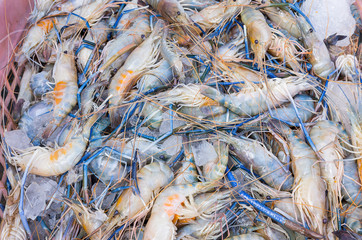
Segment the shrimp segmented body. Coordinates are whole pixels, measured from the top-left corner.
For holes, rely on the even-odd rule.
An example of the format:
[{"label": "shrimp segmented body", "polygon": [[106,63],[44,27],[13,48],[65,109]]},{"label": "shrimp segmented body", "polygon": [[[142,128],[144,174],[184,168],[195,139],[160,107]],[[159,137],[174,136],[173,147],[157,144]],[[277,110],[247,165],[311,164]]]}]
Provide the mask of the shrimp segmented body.
[{"label": "shrimp segmented body", "polygon": [[[149,37],[138,47],[130,54],[123,66],[119,69],[115,75],[111,80],[109,87],[109,98],[110,96],[109,104],[111,108],[114,108],[121,104],[124,99],[133,86],[135,85],[137,80],[148,70],[152,68],[156,62],[159,53],[159,49],[160,39],[159,32],[163,25],[159,19],[156,27],[158,30],[155,29]],[[110,111],[111,123],[113,124],[117,122],[116,109],[111,109]]]},{"label": "shrimp segmented body", "polygon": [[358,206],[362,203],[362,185],[360,181],[359,180],[358,170],[356,162],[354,159],[354,155],[351,155],[346,158],[345,158],[343,162],[344,164],[344,172],[342,180],[342,184],[343,184],[341,191],[342,191],[343,197],[348,203]]},{"label": "shrimp segmented body", "polygon": [[331,60],[329,52],[324,42],[319,40],[316,34],[311,26],[307,22],[303,17],[298,17],[297,21],[300,28],[302,34],[302,38],[306,48],[310,52],[308,55],[309,60],[312,65],[313,70],[316,75],[322,78],[326,79],[335,69],[333,62]]},{"label": "shrimp segmented body", "polygon": [[38,175],[43,176],[57,176],[64,173],[74,167],[76,163],[80,160],[87,146],[90,134],[91,128],[98,118],[95,114],[94,116],[90,117],[84,125],[82,130],[79,129],[80,132],[74,135],[64,146],[59,148],[41,147],[30,147],[29,149],[25,149],[19,154],[15,153],[15,156],[10,159],[13,164],[19,166],[23,169],[27,168],[27,164],[31,162],[31,167],[29,173]]},{"label": "shrimp segmented body", "polygon": [[302,221],[307,223],[311,229],[320,233],[323,233],[324,227],[323,221],[326,217],[325,200],[325,193],[326,187],[321,175],[321,171],[319,166],[317,163],[318,158],[310,146],[308,145],[302,140],[286,125],[276,120],[269,121],[269,126],[274,130],[284,136],[287,140],[288,145],[292,161],[292,168],[295,180],[294,181],[293,198],[298,207],[298,208],[302,215]]},{"label": "shrimp segmented body", "polygon": [[[77,76],[77,70],[75,64],[75,56],[71,54],[65,49],[59,52],[53,71],[53,77],[55,81],[55,86],[53,91],[54,99],[54,107],[53,112],[54,120],[48,126],[44,134],[45,137],[49,137],[52,132],[63,120],[76,104],[77,102],[77,93],[78,89]],[[69,42],[63,44],[71,44]]]},{"label": "shrimp segmented body", "polygon": [[172,222],[178,209],[185,200],[187,196],[199,193],[203,191],[207,191],[210,183],[203,183],[199,182],[193,184],[177,185],[171,186],[161,192],[155,201],[151,212],[151,216],[146,226],[143,239],[148,240],[154,239],[165,240],[174,239],[176,235],[176,227],[173,222]]},{"label": "shrimp segmented body", "polygon": [[269,151],[259,142],[254,140],[244,139],[232,137],[226,137],[226,142],[230,144],[230,149],[247,167],[252,169],[266,182],[271,186],[277,189],[288,190],[292,188],[293,182],[293,177],[290,171],[280,163],[279,159],[275,156]]},{"label": "shrimp segmented body", "polygon": [[240,116],[253,116],[268,110],[268,104],[271,103],[275,106],[278,106],[288,101],[289,101],[289,93],[292,97],[299,92],[309,90],[313,88],[313,85],[307,79],[295,77],[291,77],[287,78],[281,79],[276,78],[268,80],[267,85],[261,88],[257,86],[251,89],[243,89],[239,92],[235,94],[223,94],[211,87],[205,86],[200,86],[200,93],[214,100]]},{"label": "shrimp segmented body", "polygon": [[344,158],[343,151],[337,137],[340,132],[340,128],[335,122],[324,120],[316,122],[318,123],[313,126],[310,132],[310,136],[312,140],[324,161],[320,162],[321,176],[325,181],[327,186],[328,194],[327,196],[330,207],[331,217],[334,230],[337,230],[337,217],[335,211],[338,207],[341,200],[341,184],[344,170],[343,165],[342,159]]},{"label": "shrimp segmented body", "polygon": [[12,189],[7,199],[1,226],[0,240],[24,240],[28,239],[27,235],[20,218],[19,210],[18,205],[19,207],[20,195],[20,182],[16,181],[13,171],[9,169],[7,171],[7,176],[12,187]]},{"label": "shrimp segmented body", "polygon": [[[126,189],[120,196],[115,204],[111,208],[109,216],[112,216],[110,226],[121,225],[123,221],[131,219],[138,215],[144,214],[149,211],[149,204],[152,199],[153,195],[158,193],[162,187],[166,186],[172,181],[173,177],[173,173],[169,167],[163,163],[159,162],[154,162],[147,165],[140,169],[137,174],[138,182],[138,186],[140,193],[139,195],[135,194],[132,189]],[[113,216],[113,215],[116,210],[120,213],[117,215]],[[153,177],[157,175],[157,178]]]}]

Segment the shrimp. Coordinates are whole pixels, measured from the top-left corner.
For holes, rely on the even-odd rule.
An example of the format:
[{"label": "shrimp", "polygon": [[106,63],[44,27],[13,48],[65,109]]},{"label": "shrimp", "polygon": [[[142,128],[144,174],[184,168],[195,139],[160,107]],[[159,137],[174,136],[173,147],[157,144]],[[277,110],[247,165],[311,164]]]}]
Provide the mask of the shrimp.
[{"label": "shrimp", "polygon": [[45,70],[35,74],[31,77],[30,83],[30,87],[35,97],[40,98],[44,95],[52,90],[53,90],[54,86],[52,82],[49,81],[49,78],[51,78],[51,71],[47,71]]},{"label": "shrimp", "polygon": [[141,12],[137,18],[133,20],[133,24],[128,28],[124,30],[114,39],[108,42],[107,43],[102,52],[101,58],[103,59],[103,64],[99,70],[102,74],[100,79],[109,81],[111,73],[114,69],[119,69],[128,57],[132,49],[136,47],[142,43],[144,39],[148,36],[151,31],[150,28],[149,16],[145,13]]},{"label": "shrimp", "polygon": [[[291,14],[286,11],[279,8],[274,7],[271,7],[263,9],[263,11],[274,24],[281,28],[285,30],[291,35],[297,39],[298,39],[302,36],[296,20]],[[272,2],[269,0],[258,0],[259,3],[264,3],[268,5]]]},{"label": "shrimp", "polygon": [[240,116],[254,116],[268,110],[268,104],[271,103],[275,106],[281,105],[289,100],[289,93],[292,97],[301,91],[305,91],[313,89],[314,84],[306,79],[297,77],[289,77],[282,79],[277,78],[269,79],[266,84],[261,88],[257,86],[252,89],[243,89],[239,92],[234,94],[223,94],[211,87],[207,86],[201,86],[200,91],[201,93],[229,109]]},{"label": "shrimp", "polygon": [[214,28],[219,24],[225,24],[233,17],[241,12],[244,6],[248,5],[250,2],[250,0],[227,0],[207,7],[203,9],[199,12],[194,13],[191,17],[192,21],[205,31]]},{"label": "shrimp", "polygon": [[224,216],[233,200],[229,190],[210,193],[203,193],[196,196],[194,199],[191,194],[177,211],[175,217],[177,226],[188,224],[178,230],[176,239],[188,239],[191,237],[198,239],[216,239],[222,235],[223,231],[222,229],[227,225],[228,219],[232,214],[226,214],[226,219],[224,221],[225,216]]},{"label": "shrimp", "polygon": [[[24,55],[27,59],[30,59],[34,53],[36,53],[42,46],[42,44],[46,38],[46,37],[53,28],[54,26],[53,21],[56,21],[55,20],[48,18],[49,19],[44,19],[34,24],[29,30],[22,44],[20,53]],[[22,55],[18,55],[17,57],[19,57],[18,62],[21,62]]]},{"label": "shrimp", "polygon": [[160,38],[159,33],[161,29],[163,24],[160,19],[157,23],[155,28],[151,35],[138,47],[134,50],[132,52],[124,64],[117,72],[111,80],[109,87],[109,98],[110,96],[109,104],[111,108],[110,113],[110,117],[112,125],[116,125],[118,116],[116,116],[116,110],[115,108],[121,104],[126,95],[135,84],[138,79],[150,68],[154,67],[159,51]]},{"label": "shrimp", "polygon": [[293,196],[295,203],[302,215],[302,219],[303,223],[307,222],[309,227],[314,231],[321,233],[323,233],[324,226],[323,222],[326,218],[325,201],[325,193],[326,187],[320,173],[320,168],[317,162],[318,159],[311,147],[303,141],[286,125],[276,120],[269,120],[269,127],[283,136],[287,139],[288,147],[289,147],[292,161],[292,168],[295,180],[293,190]]},{"label": "shrimp", "polygon": [[312,65],[313,72],[318,76],[324,79],[332,76],[329,76],[335,69],[333,62],[331,60],[329,52],[324,42],[319,40],[316,34],[311,26],[307,22],[303,17],[298,17],[297,22],[302,34],[302,38],[305,46],[309,52],[308,56],[309,60]]},{"label": "shrimp", "polygon": [[68,50],[64,50],[69,48],[72,42],[64,43],[62,51],[59,51],[56,62],[53,69],[53,77],[55,81],[55,85],[53,93],[54,97],[53,121],[48,125],[43,135],[45,138],[49,137],[56,127],[60,126],[59,125],[77,103],[77,94],[78,90],[77,75],[77,70],[75,64],[75,58],[73,54],[68,53]]},{"label": "shrimp", "polygon": [[216,108],[219,104],[215,101],[210,98],[205,96],[200,93],[201,86],[195,84],[185,85],[180,84],[177,87],[165,92],[159,94],[155,97],[162,102],[176,104],[176,103],[180,106],[185,107],[196,108],[194,107],[203,108],[201,107],[209,108],[215,106]]},{"label": "shrimp", "polygon": [[[98,49],[100,45],[102,45],[107,39],[108,28],[105,22],[104,21],[100,21],[92,27],[90,31],[87,34],[84,40],[85,41],[92,41],[92,36],[97,36],[96,41],[94,42],[96,45],[95,49]],[[92,53],[95,50],[92,50],[87,48],[83,48],[78,52],[77,57],[77,61],[79,68],[82,72],[86,66]]]},{"label": "shrimp", "polygon": [[[172,170],[168,166],[163,163],[159,162],[154,162],[147,165],[140,169],[137,174],[139,193],[139,195],[134,193],[134,192],[131,188],[124,190],[119,197],[114,205],[112,206],[108,215],[111,217],[109,225],[106,229],[110,230],[117,225],[121,225],[125,221],[129,221],[137,216],[146,214],[150,209],[150,203],[153,199],[153,195],[158,193],[162,187],[164,187],[170,183],[174,177]],[[115,211],[118,211],[119,215],[115,215]]]},{"label": "shrimp", "polygon": [[223,176],[224,176],[229,157],[227,144],[223,142],[216,142],[218,143],[214,143],[214,147],[217,152],[218,156],[218,158],[213,161],[208,161],[203,167],[203,175],[207,181],[212,182],[220,180]]},{"label": "shrimp", "polygon": [[347,204],[344,206],[344,210],[345,210],[343,214],[344,216],[344,221],[346,226],[350,229],[356,233],[361,235],[362,233],[362,224],[361,222],[362,208],[355,207]]},{"label": "shrimp", "polygon": [[53,5],[57,3],[60,0],[36,0],[35,2],[35,6],[31,14],[30,18],[32,22],[35,22],[44,17],[49,12]]},{"label": "shrimp", "polygon": [[10,194],[7,198],[3,217],[1,225],[1,229],[0,238],[2,240],[24,240],[28,239],[26,232],[20,218],[19,210],[20,192],[21,184],[15,178],[12,168],[8,168],[6,172],[7,177],[12,187]]},{"label": "shrimp", "polygon": [[21,99],[24,100],[24,104],[22,105],[22,109],[24,109],[28,108],[33,98],[32,93],[30,86],[30,81],[32,77],[36,72],[35,73],[35,68],[28,64],[25,67],[25,69],[23,75],[21,79],[19,93],[17,97],[17,99],[18,103]]},{"label": "shrimp", "polygon": [[269,151],[259,142],[254,140],[237,138],[236,137],[224,136],[225,140],[229,145],[230,150],[242,161],[245,166],[251,169],[257,173],[264,181],[274,188],[284,190],[288,190],[292,188],[293,182],[293,177],[290,171],[280,163],[279,159],[275,156]]},{"label": "shrimp", "polygon": [[175,0],[145,0],[145,2],[152,6],[156,11],[170,23],[191,24],[189,18],[184,9],[181,5],[179,1]]},{"label": "shrimp", "polygon": [[[271,40],[271,43],[268,50],[269,53],[278,59],[282,62],[285,62],[287,66],[291,68],[294,71],[299,72],[299,71],[303,72],[302,68],[298,62],[298,60],[296,56],[298,52],[295,46],[298,45],[296,42],[286,38],[280,34],[280,36],[273,32]],[[297,46],[300,48],[302,47]]]},{"label": "shrimp", "polygon": [[194,156],[191,150],[191,146],[189,141],[190,140],[185,137],[183,139],[183,143],[185,151],[185,155],[184,159],[181,164],[182,164],[178,171],[179,173],[175,178],[174,185],[188,184],[188,183],[192,184],[198,181],[198,175],[196,167],[195,162]]},{"label": "shrimp", "polygon": [[[307,122],[312,118],[314,111],[314,100],[308,95],[304,94],[300,94],[300,95],[295,96],[293,100],[298,110],[298,114],[302,122]],[[271,116],[280,120],[289,122],[294,123],[299,123],[299,120],[292,103],[291,103],[284,106],[284,105],[278,108],[274,108],[269,111],[270,116]]]},{"label": "shrimp", "polygon": [[169,31],[165,30],[161,41],[160,48],[161,54],[168,63],[169,63],[173,70],[175,76],[179,78],[180,81],[183,81],[185,77],[184,73],[183,64],[181,60],[181,58],[178,54],[176,50],[177,46],[173,46],[176,44],[172,43],[168,40],[166,38],[168,32]]},{"label": "shrimp", "polygon": [[341,161],[344,157],[342,148],[338,140],[338,135],[340,132],[340,128],[335,122],[324,120],[316,122],[318,123],[313,126],[310,132],[310,136],[312,140],[324,161],[320,162],[321,175],[325,182],[327,186],[328,194],[329,209],[331,213],[331,218],[333,226],[333,230],[337,230],[337,215],[334,213],[338,206],[341,201],[341,184],[344,170],[343,166],[343,162]]},{"label": "shrimp", "polygon": [[339,56],[338,57],[335,63],[336,65],[337,70],[341,73],[341,75],[345,77],[346,80],[349,80],[357,83],[359,82],[360,72],[360,68],[359,63],[356,57],[350,54],[346,54],[345,56],[344,54]]},{"label": "shrimp", "polygon": [[250,240],[248,239],[257,240],[262,240],[266,239],[259,234],[257,233],[246,233],[248,234],[244,234],[236,236],[229,237],[224,240]]},{"label": "shrimp", "polygon": [[241,13],[241,19],[247,28],[247,32],[250,43],[251,48],[254,52],[255,57],[254,58],[254,62],[258,63],[259,67],[263,67],[262,63],[266,53],[271,43],[272,37],[272,33],[270,28],[266,22],[264,17],[261,12],[250,7],[245,7]]},{"label": "shrimp", "polygon": [[77,203],[76,201],[64,198],[63,201],[65,203],[72,209],[77,220],[80,225],[82,226],[84,230],[90,238],[91,240],[95,240],[106,239],[110,236],[104,234],[104,232],[102,232],[102,227],[103,225],[106,221],[108,217],[107,216],[104,212],[103,210],[92,207],[87,207],[85,206],[81,203]]},{"label": "shrimp", "polygon": [[150,218],[147,222],[143,238],[145,240],[149,240],[154,239],[163,240],[175,239],[176,233],[176,227],[173,222],[173,220],[177,211],[188,196],[206,191],[210,189],[210,184],[198,182],[198,183],[171,186],[162,191],[156,199],[152,209]]},{"label": "shrimp", "polygon": [[[140,91],[145,92],[157,87],[161,87],[163,85],[168,85],[171,81],[173,76],[171,67],[166,60],[162,59],[159,64],[159,66],[153,69],[148,72],[142,77],[138,83],[138,88]],[[159,128],[163,120],[162,115],[163,114],[162,110],[162,106],[156,104],[151,101],[147,101],[140,115],[148,119],[145,123],[149,128],[154,129]]]},{"label": "shrimp", "polygon": [[350,133],[353,146],[354,146],[355,154],[357,158],[357,166],[360,182],[362,182],[362,123],[360,119],[359,113],[349,113],[349,117],[351,125],[351,133]]},{"label": "shrimp", "polygon": [[38,175],[43,176],[57,176],[66,172],[73,168],[75,165],[81,158],[87,146],[92,126],[98,118],[98,115],[94,115],[88,119],[84,125],[81,131],[73,136],[63,147],[57,147],[53,148],[47,147],[32,147],[22,150],[20,154],[14,152],[15,156],[10,158],[10,162],[14,165],[19,166],[24,170],[31,161],[31,166],[29,173]]},{"label": "shrimp", "polygon": [[245,47],[245,39],[242,31],[240,31],[240,33],[238,37],[228,42],[222,46],[218,48],[216,54],[220,61],[217,61],[216,64],[223,64],[220,62],[235,62],[239,61],[240,56],[241,58],[242,53],[239,53],[240,50]]},{"label": "shrimp", "polygon": [[342,189],[341,189],[343,197],[347,202],[356,206],[360,206],[362,202],[362,185],[359,179],[357,165],[353,154],[351,154],[351,155],[345,158],[343,162],[344,164],[344,172],[342,180]]}]

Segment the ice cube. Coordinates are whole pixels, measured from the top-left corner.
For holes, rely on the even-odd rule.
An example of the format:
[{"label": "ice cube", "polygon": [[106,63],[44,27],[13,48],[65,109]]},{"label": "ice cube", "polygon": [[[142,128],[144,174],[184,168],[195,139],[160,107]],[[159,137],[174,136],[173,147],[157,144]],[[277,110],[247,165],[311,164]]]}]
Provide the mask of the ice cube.
[{"label": "ice cube", "polygon": [[32,146],[31,141],[31,140],[27,135],[25,131],[21,130],[14,130],[12,131],[8,131],[4,133],[5,140],[7,145],[11,148],[13,149],[17,149],[22,150],[20,149],[25,149]]},{"label": "ice cube", "polygon": [[194,155],[195,160],[195,164],[198,166],[202,166],[209,162],[216,162],[218,158],[218,155],[215,150],[212,144],[211,144],[205,140],[201,140],[203,141],[193,142],[191,145],[192,152]]},{"label": "ice cube", "polygon": [[[160,135],[161,135],[170,131],[171,129],[170,113],[169,111],[165,111],[162,116],[163,120],[161,124],[159,129]],[[173,117],[173,128],[176,128],[186,124],[186,122],[178,117],[178,116],[174,114]]]},{"label": "ice cube", "polygon": [[337,45],[341,46],[345,46],[349,45],[349,40],[355,29],[356,23],[355,19],[354,19],[350,9],[351,1],[349,0],[321,0],[317,1],[313,0],[305,0],[301,8],[301,9],[309,18],[314,28],[319,39],[322,40],[333,34],[337,33],[337,35],[344,35],[348,37],[338,42]]},{"label": "ice cube", "polygon": [[178,153],[180,151],[182,144],[182,136],[177,136],[173,135],[173,136],[168,137],[163,143],[161,147],[166,153],[170,155],[174,155]]},{"label": "ice cube", "polygon": [[47,198],[46,194],[41,187],[37,182],[32,182],[28,187],[25,192],[26,198],[25,197],[24,210],[25,216],[29,219],[33,220],[38,216],[45,210],[46,204],[46,198]]}]

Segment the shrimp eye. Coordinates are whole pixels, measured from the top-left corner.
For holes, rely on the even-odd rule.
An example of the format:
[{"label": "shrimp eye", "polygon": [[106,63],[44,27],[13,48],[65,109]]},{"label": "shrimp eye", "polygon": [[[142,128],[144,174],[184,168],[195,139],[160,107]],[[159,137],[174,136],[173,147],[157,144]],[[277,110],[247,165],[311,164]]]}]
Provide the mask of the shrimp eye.
[{"label": "shrimp eye", "polygon": [[64,54],[67,54],[69,52],[66,50],[65,49]]},{"label": "shrimp eye", "polygon": [[233,2],[236,2],[236,0],[233,0]]},{"label": "shrimp eye", "polygon": [[230,150],[232,151],[236,150],[235,149],[233,145],[229,145]]},{"label": "shrimp eye", "polygon": [[265,0],[262,0],[261,3],[264,4],[265,2]]},{"label": "shrimp eye", "polygon": [[141,38],[144,39],[145,37],[144,33],[143,35],[142,33]]},{"label": "shrimp eye", "polygon": [[257,40],[255,40],[254,43],[257,44],[260,42]]},{"label": "shrimp eye", "polygon": [[181,12],[179,11],[177,11],[177,15],[181,15]]},{"label": "shrimp eye", "polygon": [[267,195],[266,198],[268,200],[272,199],[271,198],[271,196]]},{"label": "shrimp eye", "polygon": [[327,219],[325,217],[323,220],[323,224],[326,224],[327,223]]},{"label": "shrimp eye", "polygon": [[313,29],[311,27],[309,30],[309,33],[312,33],[313,31]]},{"label": "shrimp eye", "polygon": [[164,155],[160,155],[160,157],[158,157],[162,160],[165,160],[165,156]]},{"label": "shrimp eye", "polygon": [[82,213],[80,212],[79,211],[78,216],[82,216]]}]

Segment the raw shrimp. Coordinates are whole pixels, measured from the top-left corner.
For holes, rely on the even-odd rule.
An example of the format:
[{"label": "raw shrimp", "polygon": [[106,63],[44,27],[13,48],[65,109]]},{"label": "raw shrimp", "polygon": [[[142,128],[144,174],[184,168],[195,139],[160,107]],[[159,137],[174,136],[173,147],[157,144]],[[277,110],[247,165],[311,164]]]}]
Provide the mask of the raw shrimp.
[{"label": "raw shrimp", "polygon": [[84,89],[81,94],[81,110],[82,116],[85,116],[91,113],[91,110],[96,106],[93,100],[95,93],[102,87],[106,86],[107,84],[108,83],[103,81],[103,82],[98,81],[92,84],[91,84]]},{"label": "raw shrimp", "polygon": [[24,170],[28,164],[32,164],[30,168],[29,173],[38,175],[43,176],[57,176],[66,172],[73,168],[75,165],[81,158],[87,146],[90,134],[91,128],[98,118],[98,115],[94,115],[88,119],[82,128],[82,130],[79,125],[79,133],[75,134],[64,146],[59,148],[41,147],[32,147],[24,150],[19,154],[15,153],[15,156],[10,158],[10,160],[13,165],[20,166]]},{"label": "raw shrimp", "polygon": [[303,17],[298,17],[297,22],[302,34],[302,38],[305,46],[309,52],[308,56],[309,60],[312,65],[313,70],[316,75],[324,79],[328,77],[331,79],[331,76],[329,76],[335,69],[333,62],[332,62],[327,48],[323,41],[320,41],[317,36],[313,29],[307,22]]},{"label": "raw shrimp", "polygon": [[103,64],[99,71],[102,72],[101,79],[108,81],[111,76],[111,72],[115,69],[119,69],[126,60],[130,53],[132,49],[142,43],[145,38],[149,36],[150,30],[150,26],[149,17],[146,13],[142,12],[137,18],[133,20],[133,24],[128,28],[124,30],[114,39],[108,42],[107,43],[102,52],[101,58],[103,59]]},{"label": "raw shrimp", "polygon": [[224,62],[237,62],[243,53],[238,52],[245,47],[245,39],[242,31],[240,31],[240,33],[238,37],[228,42],[222,46],[217,49],[216,55],[220,60],[221,61],[216,61],[216,64],[220,62],[221,64]]},{"label": "raw shrimp", "polygon": [[108,218],[106,214],[105,214],[103,210],[92,207],[89,207],[85,206],[81,203],[77,203],[76,201],[64,198],[63,200],[74,212],[74,214],[77,220],[87,234],[91,240],[95,240],[106,239],[110,236],[106,236],[102,231],[102,227],[104,223]]},{"label": "raw shrimp", "polygon": [[257,173],[261,178],[271,186],[277,189],[288,190],[292,188],[293,182],[293,177],[287,166],[283,166],[277,157],[275,156],[269,151],[258,141],[227,136],[224,140],[230,145],[230,149],[242,162],[247,167],[251,169]]},{"label": "raw shrimp", "polygon": [[69,52],[71,46],[71,42],[67,42],[63,44],[62,51],[59,51],[56,63],[55,63],[53,71],[53,77],[55,81],[55,85],[53,93],[54,97],[54,105],[53,114],[54,118],[52,122],[48,125],[43,135],[45,138],[49,137],[56,127],[60,126],[59,125],[77,103],[77,93],[78,89],[77,76],[77,70],[75,64],[75,56]]},{"label": "raw shrimp", "polygon": [[45,16],[50,10],[52,6],[58,2],[60,0],[36,0],[35,2],[35,6],[32,12],[30,17],[32,22],[35,22],[39,20]]},{"label": "raw shrimp", "polygon": [[194,155],[191,150],[191,146],[190,141],[188,138],[184,137],[183,139],[184,151],[185,156],[183,161],[181,163],[181,167],[179,168],[177,176],[176,175],[175,180],[173,183],[174,185],[178,185],[198,182],[198,175],[195,163]]},{"label": "raw shrimp", "polygon": [[150,36],[138,47],[134,50],[132,52],[124,64],[117,72],[111,80],[109,87],[109,98],[110,96],[109,104],[111,108],[110,111],[110,116],[112,125],[117,125],[118,119],[117,112],[115,108],[120,105],[128,93],[135,84],[138,79],[149,69],[155,65],[159,51],[159,46],[160,32],[163,26],[163,22],[159,20],[156,25],[154,30]]},{"label": "raw shrimp", "polygon": [[236,236],[229,237],[224,240],[250,240],[248,239],[257,240],[262,240],[266,239],[259,234],[257,233],[246,233],[248,234],[244,234]]},{"label": "raw shrimp", "polygon": [[[303,94],[295,96],[293,100],[297,108],[299,116],[302,121],[303,122],[307,122],[310,120],[314,113],[314,100],[308,95]],[[292,103],[289,104],[284,106],[284,105],[278,108],[272,108],[269,112],[270,116],[271,116],[278,119],[282,121],[285,121],[293,123],[299,123],[299,120]]]},{"label": "raw shrimp", "polygon": [[216,142],[215,144],[214,142],[214,147],[218,155],[218,158],[214,161],[208,161],[203,167],[203,175],[207,181],[212,182],[220,180],[223,176],[224,176],[229,157],[228,147],[226,143],[222,142]]},{"label": "raw shrimp", "polygon": [[[291,35],[297,39],[298,39],[302,36],[296,20],[291,14],[286,11],[276,7],[269,7],[262,10],[275,25],[285,30]],[[258,0],[259,3],[264,3],[268,5],[272,2],[270,0],[264,1],[266,0]]]},{"label": "raw shrimp", "polygon": [[202,88],[202,86],[194,84],[189,84],[191,85],[180,85],[168,91],[161,93],[156,97],[159,99],[167,103],[177,104],[184,107],[189,107],[218,106],[219,104],[210,98],[201,94],[200,92]]},{"label": "raw shrimp", "polygon": [[33,75],[30,81],[30,86],[35,97],[40,98],[44,95],[54,89],[54,84],[48,80],[51,78],[51,72],[49,71],[44,71],[46,70],[42,71]]},{"label": "raw shrimp", "polygon": [[158,196],[155,201],[151,212],[151,216],[146,225],[143,239],[146,240],[156,239],[161,240],[165,240],[174,239],[176,235],[176,227],[173,222],[173,220],[177,211],[180,207],[182,203],[186,200],[186,197],[195,194],[200,193],[209,189],[210,185],[209,183],[204,183],[198,182],[198,183],[179,185],[170,186],[161,192]]},{"label": "raw shrimp", "polygon": [[351,125],[351,131],[350,136],[351,134],[351,140],[354,147],[356,158],[357,156],[357,167],[360,180],[361,183],[362,181],[362,122],[361,122],[359,113],[357,113],[351,112],[350,114],[349,112],[349,117]]},{"label": "raw shrimp", "polygon": [[164,58],[169,64],[172,68],[175,76],[179,78],[179,81],[183,81],[185,77],[183,66],[183,64],[180,57],[177,52],[177,46],[174,45],[176,44],[166,39],[168,31],[166,30],[165,30],[161,41],[160,48],[161,54]]},{"label": "raw shrimp", "polygon": [[25,69],[22,78],[21,77],[20,88],[19,93],[17,98],[17,102],[21,101],[21,98],[24,102],[22,105],[22,110],[28,108],[33,98],[32,93],[30,86],[30,81],[33,75],[36,73],[35,68],[28,64],[25,67]]},{"label": "raw shrimp", "polygon": [[294,71],[299,72],[303,72],[302,68],[298,62],[297,54],[298,54],[296,47],[297,45],[300,49],[301,47],[296,42],[289,39],[280,34],[273,33],[271,39],[271,43],[268,50],[269,53],[278,59],[282,62],[285,62],[287,66],[291,68]]},{"label": "raw shrimp", "polygon": [[229,190],[224,191],[198,194],[194,199],[191,194],[177,211],[175,217],[177,226],[188,224],[177,230],[177,239],[188,239],[191,237],[198,239],[216,239],[221,236],[223,232],[222,230],[226,225],[228,221],[229,213],[226,217],[224,216],[233,201]]},{"label": "raw shrimp", "polygon": [[[38,22],[33,25],[29,30],[23,42],[21,49],[21,54],[22,54],[28,59],[30,59],[34,53],[36,53],[41,46],[49,32],[52,30],[54,26],[53,21],[56,21],[55,20],[48,18],[50,19],[45,19]],[[22,58],[21,57],[20,54],[18,57]]]},{"label": "raw shrimp", "polygon": [[304,78],[294,77],[290,77],[282,79],[277,78],[269,79],[263,89],[257,86],[252,89],[243,89],[239,92],[234,94],[223,94],[211,87],[205,86],[200,86],[200,93],[214,100],[224,106],[228,108],[235,113],[241,116],[254,116],[268,110],[268,104],[272,104],[272,106],[278,106],[288,101],[289,99],[289,93],[292,97],[301,91],[304,91],[313,89],[313,83]]},{"label": "raw shrimp", "polygon": [[[87,41],[96,43],[95,50],[92,50],[88,48],[83,48],[78,52],[77,57],[77,63],[82,72],[86,66],[88,61],[91,56],[93,51],[96,51],[99,47],[101,45],[106,41],[107,41],[108,28],[107,24],[103,21],[100,21],[92,27],[90,31],[87,34],[83,41]],[[92,36],[97,36],[97,38],[93,42]]]},{"label": "raw shrimp", "polygon": [[241,13],[241,19],[247,28],[247,32],[250,43],[251,48],[254,52],[255,57],[254,58],[254,62],[258,63],[260,69],[263,65],[263,60],[268,49],[271,43],[272,37],[272,33],[270,28],[266,22],[265,18],[261,12],[250,7],[245,7]]},{"label": "raw shrimp", "polygon": [[320,167],[322,177],[326,183],[327,187],[328,194],[327,195],[329,204],[329,208],[331,215],[333,230],[338,230],[337,221],[337,215],[336,213],[341,201],[341,184],[344,170],[343,166],[343,162],[341,161],[344,157],[342,147],[339,142],[340,128],[336,122],[325,120],[321,120],[316,123],[312,128],[310,132],[310,136],[317,149],[323,160],[319,165]]},{"label": "raw shrimp", "polygon": [[188,16],[178,0],[145,0],[148,4],[152,6],[157,12],[161,14],[161,16],[165,18],[168,22],[172,23],[189,24],[191,23]]},{"label": "raw shrimp", "polygon": [[[160,86],[168,85],[171,81],[173,76],[171,67],[166,60],[162,59],[160,62],[158,67],[153,69],[148,72],[139,80],[138,84],[138,88],[141,92],[145,92],[157,87],[162,87]],[[144,123],[150,128],[155,129],[159,128],[162,122],[162,106],[159,105],[151,101],[147,101],[140,115],[148,120]]]},{"label": "raw shrimp", "polygon": [[195,23],[205,31],[214,28],[219,24],[225,24],[232,18],[237,15],[242,11],[243,7],[249,4],[250,0],[227,0],[207,7],[198,12],[195,13],[190,17],[194,23]]},{"label": "raw shrimp", "polygon": [[326,218],[325,199],[325,193],[326,187],[321,177],[319,164],[317,162],[318,159],[311,147],[302,140],[286,125],[276,120],[269,120],[269,126],[270,128],[284,136],[287,140],[292,160],[292,168],[295,180],[294,183],[293,196],[295,203],[302,215],[302,222],[307,222],[309,227],[313,230],[323,234],[324,222]]},{"label": "raw shrimp", "polygon": [[0,240],[24,240],[28,239],[27,235],[21,220],[19,212],[20,191],[21,185],[15,178],[13,170],[12,171],[9,167],[6,171],[7,178],[10,183],[12,188],[6,202],[3,218],[1,223],[1,227]]},{"label": "raw shrimp", "polygon": [[359,206],[362,202],[362,185],[359,179],[357,166],[356,161],[353,154],[351,154],[351,155],[345,158],[343,162],[344,164],[344,172],[342,180],[342,187],[341,192],[342,190],[343,197],[347,202],[356,206]]},{"label": "raw shrimp", "polygon": [[344,55],[345,54],[338,56],[338,57],[335,63],[337,69],[341,74],[343,76],[348,80],[358,83],[359,82],[360,74],[360,69],[358,61],[356,57],[352,55],[348,54]]},{"label": "raw shrimp", "polygon": [[[121,225],[124,221],[128,221],[133,218],[140,215],[146,214],[150,209],[151,204],[150,203],[153,199],[154,194],[158,193],[162,187],[164,187],[169,184],[172,180],[174,176],[172,170],[168,166],[161,162],[154,162],[147,165],[140,169],[137,174],[137,179],[139,191],[139,195],[134,193],[134,191],[130,188],[122,192],[117,201],[110,210],[109,217],[111,217],[110,222],[108,229],[112,228],[117,225]],[[119,215],[115,215],[115,211],[118,211]]]},{"label": "raw shrimp", "polygon": [[360,235],[362,234],[362,224],[361,222],[362,208],[357,207],[346,204],[344,207],[344,211],[345,210],[343,214],[344,216],[344,221],[346,226],[350,229],[356,233]]}]

